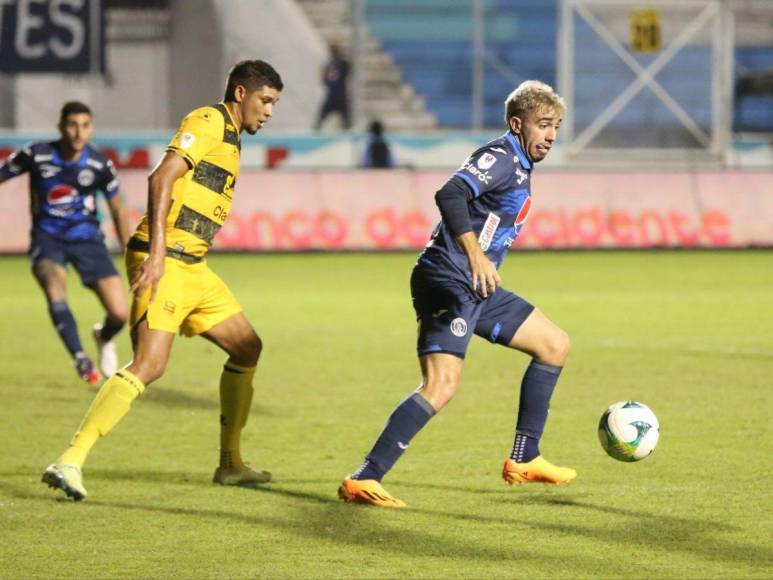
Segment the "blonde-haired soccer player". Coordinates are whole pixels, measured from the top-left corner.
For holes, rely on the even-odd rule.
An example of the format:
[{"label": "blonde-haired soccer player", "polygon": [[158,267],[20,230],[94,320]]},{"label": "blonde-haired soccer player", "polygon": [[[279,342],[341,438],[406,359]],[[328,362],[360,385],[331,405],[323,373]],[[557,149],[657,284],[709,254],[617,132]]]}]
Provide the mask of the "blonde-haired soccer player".
[{"label": "blonde-haired soccer player", "polygon": [[526,300],[502,287],[498,268],[526,222],[531,206],[531,175],[534,164],[545,159],[554,144],[566,105],[548,84],[527,80],[512,92],[505,102],[506,133],[473,152],[435,196],[442,218],[414,268],[411,279],[411,293],[419,324],[417,351],[423,380],[421,387],[398,405],[360,468],[342,482],[338,492],[341,500],[397,508],[406,506],[383,487],[381,481],[405,451],[416,434],[453,398],[459,385],[466,352],[473,333],[493,343],[529,354],[533,358],[523,377],[513,447],[503,466],[502,477],[510,485],[538,482],[557,484],[567,483],[577,477],[574,469],[554,465],[542,457],[539,447],[554,389],[569,352],[569,336]]},{"label": "blonde-haired soccer player", "polygon": [[44,471],[42,481],[78,501],[87,497],[81,474],[82,465],[95,442],[110,431],[129,410],[132,401],[144,391],[145,386],[161,377],[166,367],[175,335],[180,332],[187,336],[202,335],[229,354],[220,379],[221,418],[220,463],[214,474],[214,482],[225,485],[252,485],[270,481],[270,472],[253,469],[243,462],[240,450],[241,431],[246,423],[253,393],[252,380],[262,347],[260,339],[227,286],[207,265],[205,255],[230,211],[234,184],[239,172],[241,131],[255,134],[270,119],[283,87],[279,74],[265,61],[250,60],[237,63],[229,74],[223,102],[191,111],[183,120],[166,153],[149,177],[148,211],[127,245],[126,265],[134,298],[130,317],[134,355],[132,363],[117,371],[101,388],[66,451]]}]

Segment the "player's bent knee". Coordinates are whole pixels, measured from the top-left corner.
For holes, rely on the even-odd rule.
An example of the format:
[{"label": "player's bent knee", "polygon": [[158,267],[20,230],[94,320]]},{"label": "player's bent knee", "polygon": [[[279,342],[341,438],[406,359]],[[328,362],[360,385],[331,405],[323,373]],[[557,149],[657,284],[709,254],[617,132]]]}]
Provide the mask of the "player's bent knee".
[{"label": "player's bent knee", "polygon": [[262,340],[254,333],[251,335],[241,340],[229,354],[232,361],[237,364],[244,366],[253,366],[257,365],[259,359],[262,351],[263,345]]},{"label": "player's bent knee", "polygon": [[124,325],[128,322],[129,316],[128,308],[127,310],[113,310],[108,312],[107,315],[109,317],[110,321],[118,325]]},{"label": "player's bent knee", "polygon": [[422,390],[422,395],[432,405],[435,410],[439,410],[443,407],[455,396],[459,383],[459,379],[456,375],[442,373],[437,375],[429,377],[425,380],[425,385]]},{"label": "player's bent knee", "polygon": [[538,359],[546,363],[558,366],[563,366],[567,359],[570,351],[571,343],[569,334],[559,328],[558,330],[550,334],[544,341],[538,353]]},{"label": "player's bent knee", "polygon": [[135,359],[130,365],[125,368],[135,375],[146,385],[156,381],[162,377],[165,371],[166,365],[166,360],[148,359]]}]

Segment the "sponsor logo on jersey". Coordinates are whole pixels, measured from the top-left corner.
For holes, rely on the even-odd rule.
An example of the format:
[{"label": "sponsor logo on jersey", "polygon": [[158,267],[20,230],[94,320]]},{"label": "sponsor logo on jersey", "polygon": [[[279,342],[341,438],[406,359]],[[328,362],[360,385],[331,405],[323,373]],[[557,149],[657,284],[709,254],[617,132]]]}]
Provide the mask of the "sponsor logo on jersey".
[{"label": "sponsor logo on jersey", "polygon": [[453,320],[450,324],[450,329],[453,334],[458,337],[462,337],[466,335],[467,331],[467,325],[466,321],[462,318],[458,317]]},{"label": "sponsor logo on jersey", "polygon": [[506,154],[507,152],[504,148],[498,147],[491,147],[491,150],[502,154]]},{"label": "sponsor logo on jersey", "polygon": [[84,187],[87,187],[93,184],[95,180],[95,175],[93,171],[89,169],[83,169],[78,173],[77,180],[79,184]]},{"label": "sponsor logo on jersey", "polygon": [[94,168],[99,171],[100,171],[104,168],[104,164],[94,159],[89,158],[86,162],[87,164],[88,165]]},{"label": "sponsor logo on jersey", "polygon": [[74,188],[68,185],[60,184],[61,185],[56,185],[49,190],[47,194],[47,202],[52,205],[61,205],[73,203],[77,199],[78,191]]},{"label": "sponsor logo on jersey", "polygon": [[478,242],[484,252],[488,250],[494,237],[495,233],[500,222],[500,218],[493,213],[489,213],[487,218],[479,235]]},{"label": "sponsor logo on jersey", "polygon": [[40,165],[39,169],[42,178],[47,179],[56,175],[61,171],[61,167],[56,166],[52,165]]},{"label": "sponsor logo on jersey", "polygon": [[190,148],[193,144],[195,140],[195,135],[186,132],[180,135],[180,146],[182,149],[186,149]]},{"label": "sponsor logo on jersey", "polygon": [[515,172],[517,176],[517,182],[519,185],[522,184],[524,180],[528,178],[528,173],[527,173],[519,168],[516,168]]},{"label": "sponsor logo on jersey", "polygon": [[477,160],[477,167],[482,170],[486,170],[490,168],[496,161],[496,157],[489,153],[485,153]]},{"label": "sponsor logo on jersey", "polygon": [[489,184],[491,180],[491,176],[489,175],[487,171],[482,171],[475,167],[471,162],[467,162],[462,168],[478,179],[481,183]]},{"label": "sponsor logo on jersey", "polygon": [[516,217],[515,221],[515,225],[518,226],[522,225],[527,219],[530,211],[531,205],[531,198],[529,195],[521,207]]}]

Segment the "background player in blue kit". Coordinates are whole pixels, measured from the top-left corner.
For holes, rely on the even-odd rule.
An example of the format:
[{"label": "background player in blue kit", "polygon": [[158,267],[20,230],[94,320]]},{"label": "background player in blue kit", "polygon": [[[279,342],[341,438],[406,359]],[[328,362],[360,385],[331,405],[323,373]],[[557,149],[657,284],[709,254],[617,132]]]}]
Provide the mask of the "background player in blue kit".
[{"label": "background player in blue kit", "polygon": [[99,353],[99,365],[104,375],[110,375],[117,370],[118,359],[113,338],[123,327],[128,317],[128,304],[124,288],[105,245],[96,210],[96,194],[101,191],[107,200],[121,247],[125,246],[128,236],[127,220],[118,193],[118,183],[112,162],[88,145],[93,128],[91,111],[84,103],[68,102],[62,107],[58,128],[62,137],[58,141],[34,143],[13,153],[0,166],[0,183],[29,171],[32,220],[30,252],[33,272],[46,297],[52,322],[72,357],[78,374],[90,384],[97,384],[102,377],[83,349],[75,320],[66,301],[67,264],[72,263],[85,285],[96,293],[106,312],[104,322],[94,325],[93,334]]},{"label": "background player in blue kit", "polygon": [[533,164],[545,159],[555,140],[566,104],[549,85],[536,81],[525,81],[505,101],[506,134],[475,151],[435,196],[442,218],[413,271],[411,279],[412,299],[419,323],[418,352],[423,381],[419,389],[398,405],[361,467],[340,484],[339,498],[386,507],[404,507],[405,503],[389,494],[380,483],[418,432],[455,395],[460,379],[466,350],[473,334],[533,356],[522,381],[514,445],[502,471],[508,485],[535,482],[562,484],[576,478],[575,470],[554,465],[540,456],[539,443],[547,417],[551,396],[569,351],[569,336],[526,300],[502,288],[498,268],[522,228],[531,207],[530,178]]}]

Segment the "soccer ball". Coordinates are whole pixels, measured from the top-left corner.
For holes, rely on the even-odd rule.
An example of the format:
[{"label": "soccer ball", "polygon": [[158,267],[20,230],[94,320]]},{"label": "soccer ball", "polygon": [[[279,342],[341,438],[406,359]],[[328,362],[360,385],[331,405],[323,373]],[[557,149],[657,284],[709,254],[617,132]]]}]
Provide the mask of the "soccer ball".
[{"label": "soccer ball", "polygon": [[602,446],[609,456],[620,461],[631,462],[642,460],[652,454],[658,442],[659,436],[659,422],[654,413],[645,405],[635,401],[629,400],[612,404],[602,415],[598,427],[598,435]]}]

